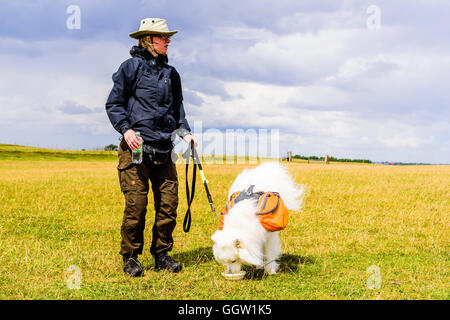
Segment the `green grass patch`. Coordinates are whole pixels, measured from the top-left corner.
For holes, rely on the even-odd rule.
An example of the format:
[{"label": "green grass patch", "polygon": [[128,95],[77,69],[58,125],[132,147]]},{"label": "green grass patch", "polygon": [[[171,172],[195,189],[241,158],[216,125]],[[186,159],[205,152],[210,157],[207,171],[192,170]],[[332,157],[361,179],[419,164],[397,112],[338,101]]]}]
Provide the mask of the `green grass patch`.
[{"label": "green grass patch", "polygon": [[88,151],[66,150],[31,147],[18,145],[4,144],[0,144],[0,160],[23,160],[40,161],[44,160],[51,161],[67,160],[72,161],[113,161],[117,160],[117,151]]},{"label": "green grass patch", "polygon": [[[450,168],[446,166],[418,166],[402,167],[340,164],[318,165],[291,163],[288,167],[296,181],[308,186],[302,211],[291,213],[288,228],[280,233],[283,250],[280,273],[268,276],[250,267],[244,267],[247,272],[244,280],[235,282],[222,279],[221,272],[225,269],[213,259],[210,236],[217,228],[217,219],[210,211],[206,195],[198,179],[196,198],[192,206],[193,216],[191,231],[185,234],[181,227],[186,209],[184,167],[179,165],[179,195],[178,224],[174,233],[175,244],[171,255],[185,265],[180,274],[153,271],[154,262],[149,252],[152,225],[154,221],[153,196],[149,197],[144,253],[140,258],[146,274],[137,280],[123,275],[120,248],[120,231],[124,201],[118,182],[116,161],[41,161],[34,159],[30,161],[0,160],[0,291],[0,299],[307,299],[449,299],[449,212]],[[236,176],[246,165],[205,165],[204,169],[216,207],[220,210],[226,199],[228,189]],[[81,288],[73,290],[68,287],[72,274],[68,272],[70,266],[77,266],[81,272]],[[367,271],[370,266],[378,267],[381,275],[379,288],[371,289],[367,284],[371,274]]]}]

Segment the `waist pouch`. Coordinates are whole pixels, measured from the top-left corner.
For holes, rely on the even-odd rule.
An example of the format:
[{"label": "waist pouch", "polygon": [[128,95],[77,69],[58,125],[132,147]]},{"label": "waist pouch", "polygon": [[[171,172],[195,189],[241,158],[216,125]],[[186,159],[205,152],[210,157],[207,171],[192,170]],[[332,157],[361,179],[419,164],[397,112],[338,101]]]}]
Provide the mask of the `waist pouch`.
[{"label": "waist pouch", "polygon": [[144,159],[146,160],[153,164],[159,165],[164,164],[168,161],[171,156],[171,153],[172,149],[166,150],[161,150],[145,144],[143,145]]}]

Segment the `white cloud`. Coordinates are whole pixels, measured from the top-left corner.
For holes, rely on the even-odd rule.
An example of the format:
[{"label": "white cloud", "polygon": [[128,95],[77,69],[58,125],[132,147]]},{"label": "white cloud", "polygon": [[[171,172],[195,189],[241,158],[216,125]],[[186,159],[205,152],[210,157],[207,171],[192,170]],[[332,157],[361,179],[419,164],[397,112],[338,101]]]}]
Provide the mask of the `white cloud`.
[{"label": "white cloud", "polygon": [[[0,65],[2,72],[0,79],[0,100],[3,116],[0,121],[4,124],[10,121],[36,121],[36,116],[45,123],[51,119],[57,117],[59,122],[62,118],[75,119],[80,115],[61,113],[61,107],[68,101],[85,107],[97,113],[104,113],[104,104],[108,93],[112,85],[111,75],[117,68],[124,56],[128,49],[119,43],[84,41],[77,40],[71,41],[47,41],[27,42],[28,52],[23,55],[21,51],[24,46],[24,41],[11,41],[11,39],[0,39],[0,46],[7,45],[12,50],[17,50],[18,54],[0,52]],[[104,58],[104,50],[114,53]],[[34,51],[39,52],[37,56],[27,53]],[[93,119],[91,114],[87,119]]]}]

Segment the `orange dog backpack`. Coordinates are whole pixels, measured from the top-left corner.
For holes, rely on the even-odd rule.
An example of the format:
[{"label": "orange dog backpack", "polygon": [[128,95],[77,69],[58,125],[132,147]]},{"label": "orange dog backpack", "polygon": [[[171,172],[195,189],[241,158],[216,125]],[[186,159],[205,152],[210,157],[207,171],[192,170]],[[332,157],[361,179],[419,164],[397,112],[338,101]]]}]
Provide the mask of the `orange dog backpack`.
[{"label": "orange dog backpack", "polygon": [[[256,210],[256,214],[260,222],[265,229],[272,232],[283,230],[288,223],[289,217],[288,211],[282,199],[278,193],[274,192],[261,192],[253,193],[254,184],[246,190],[234,192],[230,198],[221,214],[224,217],[234,205],[241,200],[250,199],[258,199]],[[219,230],[223,230],[223,221],[219,221]]]}]

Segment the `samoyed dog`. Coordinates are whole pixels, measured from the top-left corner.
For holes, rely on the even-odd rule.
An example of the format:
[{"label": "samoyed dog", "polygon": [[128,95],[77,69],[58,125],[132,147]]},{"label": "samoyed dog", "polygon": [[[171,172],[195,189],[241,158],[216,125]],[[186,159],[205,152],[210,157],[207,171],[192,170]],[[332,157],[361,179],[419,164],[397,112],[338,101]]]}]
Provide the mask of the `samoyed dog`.
[{"label": "samoyed dog", "polygon": [[[213,253],[216,260],[227,267],[227,274],[241,273],[241,265],[251,265],[263,270],[268,274],[273,274],[277,272],[279,265],[277,261],[282,254],[278,232],[267,231],[261,224],[256,214],[257,199],[246,199],[238,202],[230,209],[227,215],[222,216],[223,224],[223,229],[215,232],[211,237],[213,241]],[[246,190],[253,185],[253,192],[278,192],[289,210],[299,210],[303,199],[304,191],[304,186],[296,184],[283,166],[275,162],[268,162],[251,169],[245,169],[237,177],[229,190],[228,200],[234,192]]]}]

